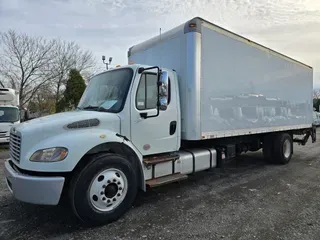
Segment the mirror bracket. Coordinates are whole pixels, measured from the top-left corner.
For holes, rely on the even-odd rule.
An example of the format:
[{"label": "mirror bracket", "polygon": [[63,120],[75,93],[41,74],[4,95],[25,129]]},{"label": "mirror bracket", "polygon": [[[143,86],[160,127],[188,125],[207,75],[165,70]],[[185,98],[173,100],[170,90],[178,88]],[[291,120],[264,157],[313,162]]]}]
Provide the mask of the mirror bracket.
[{"label": "mirror bracket", "polygon": [[157,91],[158,91],[157,111],[157,113],[156,115],[148,116],[148,114],[146,112],[142,113],[140,113],[141,118],[143,118],[145,119],[159,116],[160,112],[161,111],[159,110],[164,111],[167,109],[168,91],[168,83],[169,79],[168,76],[168,72],[164,71],[162,71],[159,67],[155,66],[153,67],[145,68],[141,67],[138,69],[138,73],[140,74],[147,70],[153,69],[157,69],[158,71]]}]

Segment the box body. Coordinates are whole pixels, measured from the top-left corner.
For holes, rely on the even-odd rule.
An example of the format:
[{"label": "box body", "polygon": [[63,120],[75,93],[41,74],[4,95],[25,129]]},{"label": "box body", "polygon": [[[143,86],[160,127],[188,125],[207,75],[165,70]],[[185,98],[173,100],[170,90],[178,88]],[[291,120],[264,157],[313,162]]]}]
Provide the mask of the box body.
[{"label": "box body", "polygon": [[206,21],[200,18],[195,18],[165,33],[130,48],[128,54],[128,60],[137,64],[156,65],[166,68],[173,69],[177,72],[179,84],[182,140],[195,140],[226,137],[295,129],[311,127],[313,107],[312,95],[313,83],[313,69],[309,66],[263,46]]}]

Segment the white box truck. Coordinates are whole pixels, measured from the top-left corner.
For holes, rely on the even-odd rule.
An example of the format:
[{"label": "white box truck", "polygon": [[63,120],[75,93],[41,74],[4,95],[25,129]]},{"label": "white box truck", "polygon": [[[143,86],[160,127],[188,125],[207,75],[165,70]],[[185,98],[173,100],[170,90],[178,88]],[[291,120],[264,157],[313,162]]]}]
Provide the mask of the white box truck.
[{"label": "white box truck", "polygon": [[15,125],[20,123],[19,97],[19,93],[15,90],[10,88],[0,88],[0,143],[9,143],[10,135],[10,128]]},{"label": "white box truck", "polygon": [[305,145],[311,135],[312,142],[316,141],[315,128],[312,124],[312,101],[313,69],[308,66],[199,18],[195,18],[165,33],[133,47],[128,50],[128,65],[110,70],[92,77],[78,105],[77,110],[48,116],[22,123],[11,130],[10,152],[11,158],[5,162],[5,176],[9,188],[17,200],[37,204],[55,205],[67,198],[76,216],[84,222],[91,224],[100,224],[114,221],[123,215],[131,206],[139,189],[146,190],[147,187],[154,187],[186,179],[189,174],[217,167],[223,167],[224,163],[242,152],[262,150],[266,160],[280,164],[287,164],[291,159],[293,152],[293,141]]}]

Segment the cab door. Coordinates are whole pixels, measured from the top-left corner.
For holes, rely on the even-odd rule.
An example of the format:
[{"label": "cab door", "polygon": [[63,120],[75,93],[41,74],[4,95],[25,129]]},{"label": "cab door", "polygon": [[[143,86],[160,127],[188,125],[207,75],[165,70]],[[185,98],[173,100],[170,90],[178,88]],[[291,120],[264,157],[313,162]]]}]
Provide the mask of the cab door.
[{"label": "cab door", "polygon": [[[159,111],[159,115],[157,116],[157,99],[158,89],[157,81],[158,77],[156,72],[144,72],[141,74],[137,74],[132,90],[131,99],[131,141],[142,154],[142,155],[146,155],[169,152],[178,150],[180,143],[180,127],[178,131],[178,115],[176,91],[174,91],[175,85],[175,81],[170,81],[174,77],[171,71],[169,74],[169,83],[168,104],[167,109],[163,111]],[[147,115],[147,118],[143,118],[142,115]]]}]

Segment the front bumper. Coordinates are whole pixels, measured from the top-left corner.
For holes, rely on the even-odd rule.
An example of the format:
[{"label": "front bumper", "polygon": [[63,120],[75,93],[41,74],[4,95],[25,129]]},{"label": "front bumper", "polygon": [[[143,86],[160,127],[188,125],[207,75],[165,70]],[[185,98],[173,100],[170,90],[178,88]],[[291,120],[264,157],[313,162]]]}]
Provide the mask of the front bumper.
[{"label": "front bumper", "polygon": [[47,205],[57,205],[59,202],[65,180],[65,177],[59,177],[33,176],[24,174],[20,172],[16,169],[10,163],[11,159],[5,161],[5,165],[4,172],[7,184],[9,189],[12,193],[16,199],[20,200],[20,201],[34,204]]}]

